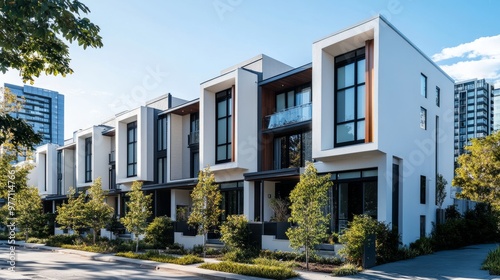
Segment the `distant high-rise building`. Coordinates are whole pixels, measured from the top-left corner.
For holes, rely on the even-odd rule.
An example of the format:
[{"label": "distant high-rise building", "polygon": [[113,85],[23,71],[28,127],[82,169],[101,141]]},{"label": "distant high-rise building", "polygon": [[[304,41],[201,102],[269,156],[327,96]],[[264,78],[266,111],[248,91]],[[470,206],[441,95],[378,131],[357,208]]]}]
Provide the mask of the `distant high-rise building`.
[{"label": "distant high-rise building", "polygon": [[500,88],[493,90],[493,105],[494,110],[493,111],[494,115],[493,120],[493,130],[496,131],[500,130]]},{"label": "distant high-rise building", "polygon": [[455,110],[454,134],[455,160],[464,152],[464,147],[469,144],[471,138],[483,137],[489,135],[493,129],[493,97],[492,93],[493,89],[484,79],[474,79],[456,83],[455,88],[454,106]]},{"label": "distant high-rise building", "polygon": [[35,132],[39,132],[42,133],[42,144],[50,143],[54,143],[62,146],[64,143],[64,95],[58,93],[58,92],[26,85],[20,86],[5,83],[4,87],[8,89],[19,98],[24,98],[25,102],[22,108],[19,112],[13,114],[13,116],[23,119],[33,126]]}]

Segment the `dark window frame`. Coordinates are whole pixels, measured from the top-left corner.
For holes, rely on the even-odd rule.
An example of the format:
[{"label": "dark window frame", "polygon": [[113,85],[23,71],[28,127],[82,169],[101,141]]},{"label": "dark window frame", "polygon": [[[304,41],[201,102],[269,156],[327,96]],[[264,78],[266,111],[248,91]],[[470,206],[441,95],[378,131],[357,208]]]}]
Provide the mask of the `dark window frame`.
[{"label": "dark window frame", "polygon": [[163,151],[167,149],[167,117],[165,116],[160,116],[157,121],[157,143],[158,151]]},{"label": "dark window frame", "polygon": [[437,85],[436,87],[436,103],[437,107],[440,107],[440,89]]},{"label": "dark window frame", "polygon": [[57,190],[57,195],[61,195],[62,193],[62,154],[62,150],[58,150],[57,153]]},{"label": "dark window frame", "polygon": [[[166,183],[167,181],[166,175],[167,175],[166,169],[167,159],[166,157],[158,157],[157,160],[157,183],[160,184]],[[161,165],[160,163],[161,161]]]},{"label": "dark window frame", "polygon": [[[243,214],[244,208],[244,181],[231,181],[229,182],[224,182],[218,183],[220,191],[222,196],[221,207],[225,212],[221,216],[221,220],[224,221],[230,215],[239,215]],[[235,212],[227,211],[232,209],[228,206],[231,202],[227,199],[229,194],[236,192],[237,211]],[[221,187],[225,184],[235,184],[235,187]]]},{"label": "dark window frame", "polygon": [[89,138],[85,138],[85,183],[92,182],[92,137],[87,137]]},{"label": "dark window frame", "polygon": [[[304,144],[304,135],[311,132],[311,140],[312,138],[312,133],[311,129],[306,131],[296,132],[294,133],[281,135],[274,138],[274,149],[278,148],[277,147],[276,141],[284,141],[281,139],[285,138],[286,143],[285,144],[286,148],[284,149],[287,153],[284,155],[282,154],[283,150],[280,149],[279,153],[275,150],[273,154],[274,160],[273,167],[275,170],[280,169],[292,168],[297,167],[305,167],[305,163],[307,159],[306,159],[304,154],[305,152],[305,148],[308,148]],[[291,151],[290,146],[290,138],[298,135],[300,138],[300,151],[298,151],[300,155],[300,166],[291,166],[290,155]],[[278,162],[277,156],[281,157],[278,165]],[[312,140],[311,143],[311,153],[312,155]],[[308,160],[312,161],[312,158]],[[281,148],[281,143],[279,147]]]},{"label": "dark window frame", "polygon": [[427,188],[426,176],[421,175],[420,178],[420,204],[426,204]]},{"label": "dark window frame", "polygon": [[423,97],[427,98],[428,85],[428,81],[427,76],[422,73],[421,72],[420,85],[420,93]]},{"label": "dark window frame", "polygon": [[[275,106],[274,108],[275,112],[278,112],[277,105],[278,107],[278,96],[283,94],[284,96],[285,106],[284,110],[285,110],[298,106],[312,103],[312,84],[310,83],[306,83],[299,86],[293,87],[283,91],[278,92],[275,96]],[[310,97],[308,102],[300,104],[297,104],[297,95],[307,88],[310,88]],[[293,105],[289,104],[288,93],[290,92],[293,91],[294,98],[293,99]]]},{"label": "dark window frame", "polygon": [[[127,126],[127,177],[132,177],[137,176],[137,123],[135,120],[134,122],[128,123]],[[130,147],[132,147],[132,155],[130,152]],[[132,130],[133,137],[131,138],[130,136]]]},{"label": "dark window frame", "polygon": [[[363,143],[365,142],[366,134],[363,139],[358,139],[358,128],[357,130],[358,123],[366,121],[366,115],[362,118],[358,118],[358,87],[366,85],[366,79],[363,83],[358,83],[358,62],[366,59],[365,47],[363,47],[335,57],[335,68],[334,75],[335,79],[334,92],[334,110],[337,112],[340,105],[338,102],[338,95],[339,91],[344,91],[350,89],[354,89],[354,117],[352,120],[344,121],[339,121],[336,113],[334,115],[334,143],[335,147],[340,147]],[[352,63],[354,64],[354,81],[353,85],[339,88],[338,81],[338,69]],[[354,124],[354,134],[353,136],[354,140],[350,141],[339,142],[338,139],[337,126],[348,124],[350,123]]]},{"label": "dark window frame", "polygon": [[[215,119],[216,123],[215,144],[216,144],[215,149],[216,164],[230,162],[232,161],[232,140],[233,126],[232,128],[233,119],[232,118],[234,109],[232,105],[233,96],[231,88],[216,93],[216,106]],[[224,124],[225,126],[226,135],[225,137],[226,141],[221,143],[218,142],[219,126],[219,121],[225,120]],[[225,102],[225,108],[226,114],[220,117],[219,116],[219,103]],[[226,152],[226,156],[219,158],[219,154],[218,152],[219,148],[225,148]]]},{"label": "dark window frame", "polygon": [[[427,130],[427,109],[423,108],[425,107],[420,107],[420,128],[425,129],[423,130]],[[423,124],[422,121],[422,113],[424,118],[423,120]]]}]

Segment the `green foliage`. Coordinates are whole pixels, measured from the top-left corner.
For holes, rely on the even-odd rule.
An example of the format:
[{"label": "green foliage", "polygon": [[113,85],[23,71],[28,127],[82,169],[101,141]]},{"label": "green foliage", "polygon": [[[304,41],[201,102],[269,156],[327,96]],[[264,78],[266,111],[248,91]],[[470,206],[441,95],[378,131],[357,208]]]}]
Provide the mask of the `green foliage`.
[{"label": "green foliage", "polygon": [[286,279],[296,277],[299,275],[290,268],[268,266],[262,265],[253,265],[243,264],[231,262],[221,262],[219,263],[205,263],[199,266],[201,268],[232,273],[244,275],[264,278],[275,279]]},{"label": "green foliage", "polygon": [[[276,251],[265,250],[261,250],[259,256],[261,258],[284,261],[294,261],[305,262],[306,257],[304,252],[300,253],[296,252]],[[310,256],[309,257],[309,261],[312,263],[331,264],[338,265],[342,263],[341,259],[337,257],[333,257],[329,258],[319,256],[315,254]]]},{"label": "green foliage", "polygon": [[355,275],[359,273],[362,269],[359,267],[351,263],[347,263],[335,269],[334,269],[332,273],[333,276],[346,276]]},{"label": "green foliage", "polygon": [[43,211],[42,201],[38,193],[38,188],[34,187],[28,187],[18,192],[15,196],[15,210],[14,210],[16,221],[16,225],[23,231],[25,236],[25,240],[28,240],[29,234],[31,234],[42,231],[46,221]]},{"label": "green foliage", "polygon": [[429,237],[421,237],[414,242],[410,243],[410,249],[415,251],[418,255],[423,255],[430,254],[434,253],[434,240]]},{"label": "green foliage", "polygon": [[255,256],[252,252],[248,250],[235,249],[225,253],[222,258],[222,260],[227,261],[243,263],[250,263],[254,256]]},{"label": "green foliage", "polygon": [[166,216],[159,217],[155,217],[151,223],[147,226],[145,233],[146,233],[145,240],[147,242],[158,248],[165,248],[170,245],[174,243],[173,236],[173,224],[170,218]]},{"label": "green foliage", "polygon": [[89,199],[85,205],[85,217],[87,226],[93,229],[93,242],[95,245],[95,237],[99,234],[101,229],[103,228],[111,221],[113,213],[113,208],[105,202],[105,195],[102,189],[101,177],[98,177],[91,186],[89,190]]},{"label": "green foliage", "polygon": [[319,244],[328,237],[327,231],[328,229],[329,215],[324,214],[323,209],[327,203],[327,194],[328,190],[332,185],[329,174],[319,177],[317,171],[312,162],[307,162],[305,171],[300,177],[300,181],[290,194],[291,208],[291,216],[289,221],[298,225],[288,229],[286,233],[290,241],[291,248],[298,249],[304,248],[306,255],[306,268],[308,269],[309,256],[314,249],[315,245]]},{"label": "green foliage", "polygon": [[180,257],[176,257],[169,255],[161,254],[156,251],[149,251],[144,254],[139,254],[131,252],[120,252],[115,255],[118,256],[137,259],[148,260],[159,262],[176,264],[183,265],[187,265],[199,263],[203,263],[202,259],[196,256],[192,255],[188,255]]},{"label": "green foliage", "polygon": [[91,47],[102,47],[102,39],[99,35],[100,28],[85,17],[80,17],[90,12],[89,8],[78,0],[31,1],[25,0],[7,1],[3,0],[0,4],[0,26],[2,30],[0,34],[0,70],[4,73],[10,68],[19,70],[24,83],[28,81],[33,82],[33,78],[38,76],[43,72],[49,75],[55,75],[60,74],[64,76],[73,72],[69,65],[70,60],[69,53],[69,48],[65,40],[70,43],[74,41],[84,48]]},{"label": "green foliage", "polygon": [[445,210],[445,220],[453,219],[457,219],[463,217],[457,209],[456,205],[449,205]]},{"label": "green foliage", "polygon": [[248,225],[248,221],[244,215],[231,215],[227,217],[227,220],[222,225],[220,229],[221,236],[220,240],[225,244],[229,251],[236,250],[245,250],[249,249],[250,240],[249,239],[250,232],[247,226]]},{"label": "green foliage", "polygon": [[295,261],[282,261],[274,259],[262,258],[256,258],[254,259],[253,259],[252,263],[256,265],[271,266],[288,268],[292,269],[299,266],[298,265]]},{"label": "green foliage", "polygon": [[71,249],[84,251],[98,253],[110,253],[115,252],[115,247],[113,246],[108,242],[96,242],[98,243],[87,245],[86,243],[78,244],[62,244],[60,247],[67,249]]},{"label": "green foliage", "polygon": [[46,243],[47,239],[32,237],[31,237],[27,239],[26,242],[27,243],[44,244]]},{"label": "green foliage", "polygon": [[442,206],[442,204],[443,204],[447,194],[446,189],[447,181],[443,176],[442,174],[438,174],[437,178],[436,187],[436,204],[440,210]]},{"label": "green foliage", "polygon": [[497,248],[489,252],[485,260],[482,265],[481,269],[486,270],[488,270],[490,275],[500,275],[500,247],[497,247]]},{"label": "green foliage", "polygon": [[189,224],[198,228],[198,234],[203,235],[204,241],[204,250],[206,250],[206,236],[210,229],[217,226],[219,223],[219,219],[223,211],[220,207],[222,196],[219,187],[215,182],[215,177],[208,167],[199,172],[198,183],[191,193],[192,203],[192,211],[188,219]]},{"label": "green foliage", "polygon": [[87,220],[85,208],[85,195],[81,192],[77,194],[76,193],[74,188],[70,188],[68,192],[68,198],[67,202],[57,207],[57,212],[56,221],[59,226],[64,229],[73,230],[76,235],[78,235],[82,229],[86,228]]},{"label": "green foliage", "polygon": [[459,166],[455,171],[455,176],[451,185],[459,187],[461,191],[457,193],[457,197],[490,204],[496,208],[500,208],[500,176],[498,176],[500,169],[500,131],[496,132],[483,138],[475,138],[471,139],[472,145],[465,147],[466,153],[462,154],[458,159]]},{"label": "green foliage", "polygon": [[[0,88],[0,145],[8,144],[2,148],[17,152],[23,152],[26,150],[34,150],[34,145],[39,144],[42,140],[42,135],[34,131],[32,126],[27,123],[24,119],[15,118],[8,113],[17,112],[23,107],[24,100],[20,100],[16,95],[12,94],[8,88]],[[0,41],[0,58],[1,56],[1,43]],[[5,155],[5,150],[1,153]],[[1,64],[1,57],[0,59],[0,66]],[[8,186],[5,184],[1,186]]]},{"label": "green foliage", "polygon": [[45,244],[47,245],[45,246],[60,247],[64,244],[74,244],[77,239],[81,239],[80,238],[78,235],[74,234],[72,235],[58,235],[50,236],[47,240]]},{"label": "green foliage", "polygon": [[120,219],[121,222],[125,227],[128,231],[134,233],[136,241],[136,252],[138,251],[139,245],[139,235],[144,233],[148,225],[147,219],[152,215],[151,207],[152,199],[151,195],[145,195],[142,190],[142,182],[135,181],[132,185],[131,191],[126,194],[131,198],[127,204],[128,211],[125,216]]},{"label": "green foliage", "polygon": [[354,220],[348,224],[349,226],[340,237],[340,242],[344,244],[344,246],[339,253],[345,257],[349,262],[359,265],[362,263],[363,251],[364,245],[370,234],[376,235],[376,255],[378,264],[399,260],[401,255],[399,249],[400,241],[399,236],[395,231],[391,230],[387,224],[377,221],[371,217],[366,215],[360,215],[358,216],[354,216]]}]

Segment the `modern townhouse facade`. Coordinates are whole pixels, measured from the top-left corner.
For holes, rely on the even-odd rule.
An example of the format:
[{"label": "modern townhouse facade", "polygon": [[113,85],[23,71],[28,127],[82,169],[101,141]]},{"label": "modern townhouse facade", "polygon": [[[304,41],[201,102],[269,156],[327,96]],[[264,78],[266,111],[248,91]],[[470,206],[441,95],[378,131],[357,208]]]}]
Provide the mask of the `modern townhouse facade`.
[{"label": "modern townhouse facade", "polygon": [[[73,157],[75,185],[83,189],[98,177],[103,178],[103,188],[109,191],[107,202],[115,208],[117,217],[125,214],[126,193],[134,180],[144,181],[143,191],[154,194],[153,211],[155,216],[168,215],[180,225],[191,208],[190,192],[196,186],[198,170],[209,166],[222,192],[223,222],[229,214],[244,214],[250,222],[255,237],[264,249],[292,250],[283,231],[290,225],[276,222],[270,204],[274,198],[286,199],[299,180],[306,162],[313,161],[320,174],[329,174],[334,186],[328,192],[328,205],[324,211],[331,216],[329,227],[332,232],[342,232],[354,215],[367,214],[398,229],[404,245],[430,233],[436,218],[436,178],[439,173],[450,183],[453,176],[454,109],[453,104],[454,81],[383,17],[374,18],[314,42],[312,46],[312,63],[295,68],[264,55],[260,55],[222,71],[219,75],[200,84],[200,98],[187,102],[171,102],[166,106],[145,106],[125,112],[98,126],[76,132],[73,141],[57,149]],[[186,228],[175,226],[175,241],[189,247],[202,243],[202,238]],[[448,195],[444,205],[454,203]]]}]

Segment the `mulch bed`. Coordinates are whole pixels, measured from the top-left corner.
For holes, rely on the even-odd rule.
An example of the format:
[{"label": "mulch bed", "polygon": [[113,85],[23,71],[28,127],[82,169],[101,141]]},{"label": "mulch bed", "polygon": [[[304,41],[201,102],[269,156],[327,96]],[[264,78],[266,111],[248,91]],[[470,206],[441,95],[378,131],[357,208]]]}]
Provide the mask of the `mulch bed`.
[{"label": "mulch bed", "polygon": [[[316,272],[328,273],[332,273],[333,269],[339,266],[331,264],[329,264],[309,263],[309,271]],[[304,262],[298,262],[296,263],[300,266],[296,268],[299,270],[303,270],[306,271],[306,263]]]}]

